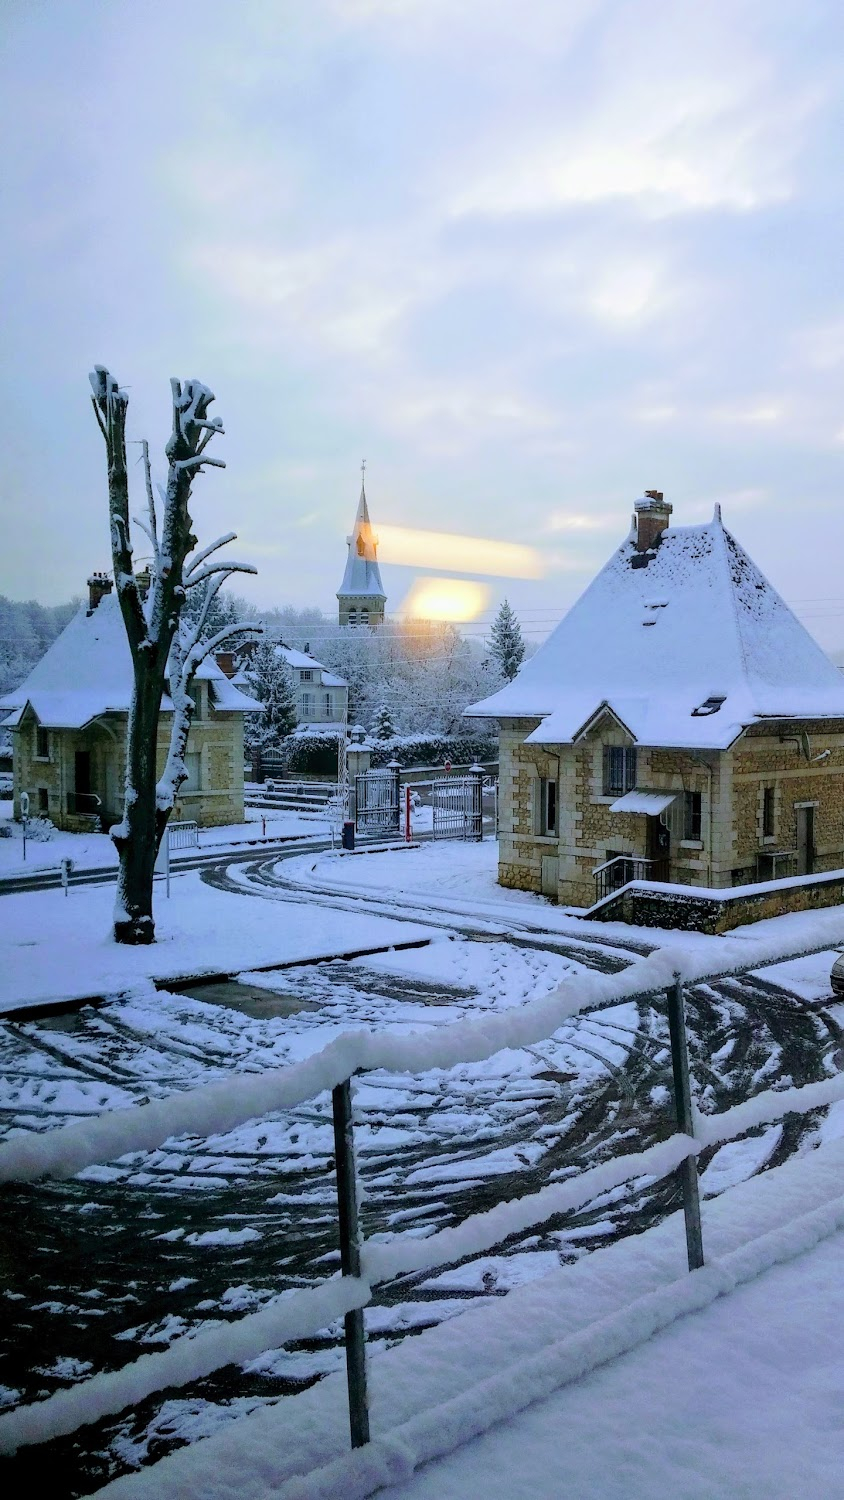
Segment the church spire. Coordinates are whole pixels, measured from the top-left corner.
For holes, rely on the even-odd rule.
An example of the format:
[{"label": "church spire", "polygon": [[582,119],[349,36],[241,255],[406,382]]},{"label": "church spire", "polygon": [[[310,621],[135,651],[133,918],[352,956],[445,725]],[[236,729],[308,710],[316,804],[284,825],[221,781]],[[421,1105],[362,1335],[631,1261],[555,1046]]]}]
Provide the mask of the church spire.
[{"label": "church spire", "polygon": [[378,539],[371,525],[365,489],[366,458],[361,461],[361,490],[352,534],[347,539],[349,549],[343,580],[337,594],[339,605],[339,624],[375,626],[383,622],[386,598],[381,581],[377,558]]}]

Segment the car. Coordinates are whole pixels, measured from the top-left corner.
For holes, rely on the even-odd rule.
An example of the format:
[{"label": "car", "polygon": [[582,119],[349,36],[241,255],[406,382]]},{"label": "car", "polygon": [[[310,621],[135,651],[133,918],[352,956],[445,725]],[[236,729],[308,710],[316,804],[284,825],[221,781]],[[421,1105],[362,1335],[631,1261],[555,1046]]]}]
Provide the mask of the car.
[{"label": "car", "polygon": [[835,960],[832,966],[830,977],[831,986],[832,990],[835,995],[844,997],[844,953],[840,953]]}]

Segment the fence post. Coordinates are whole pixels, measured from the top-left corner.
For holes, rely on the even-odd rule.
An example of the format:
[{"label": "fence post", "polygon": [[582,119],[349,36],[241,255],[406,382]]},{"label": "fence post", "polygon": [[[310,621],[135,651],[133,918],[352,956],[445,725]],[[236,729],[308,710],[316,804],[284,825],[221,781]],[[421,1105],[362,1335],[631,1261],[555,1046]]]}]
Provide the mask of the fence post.
[{"label": "fence post", "polygon": [[400,829],[400,802],[401,792],[400,788],[401,772],[401,767],[399,761],[394,759],[388,762],[387,768],[391,771],[394,783],[392,801],[395,808],[395,832],[398,836]]},{"label": "fence post", "polygon": [[411,787],[408,783],[405,787],[405,839],[407,843],[412,842]]},{"label": "fence post", "polygon": [[[678,974],[667,992],[669,1029],[671,1046],[676,1116],[678,1128],[683,1134],[694,1136],[683,986],[680,978]],[[690,1272],[704,1265],[697,1165],[695,1157],[686,1157],[679,1169],[682,1188],[688,1263]]]},{"label": "fence post", "polygon": [[[352,1117],[351,1080],[347,1079],[333,1089],[332,1094],[341,1263],[343,1276],[359,1276],[361,1271],[360,1238]],[[345,1315],[344,1324],[351,1444],[355,1449],[370,1441],[366,1367],[364,1314],[362,1309],[355,1309]]]},{"label": "fence post", "polygon": [[483,785],[485,773],[481,766],[476,762],[470,766],[470,774],[474,779],[472,784],[473,802],[473,820],[477,818],[475,837],[477,841],[483,841]]}]

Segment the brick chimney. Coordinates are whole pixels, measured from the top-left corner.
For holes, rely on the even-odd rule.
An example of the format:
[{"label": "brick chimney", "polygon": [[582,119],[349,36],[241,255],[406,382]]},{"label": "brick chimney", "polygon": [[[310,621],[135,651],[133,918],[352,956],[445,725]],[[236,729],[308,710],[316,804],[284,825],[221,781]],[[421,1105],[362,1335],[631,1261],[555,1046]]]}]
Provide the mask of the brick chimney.
[{"label": "brick chimney", "polygon": [[145,565],[135,574],[136,583],[142,600],[146,600],[148,595],[151,583],[151,575],[149,566]]},{"label": "brick chimney", "polygon": [[87,615],[90,617],[95,611],[103,597],[111,593],[113,588],[113,580],[106,572],[94,572],[87,581],[89,596]]},{"label": "brick chimney", "polygon": [[639,552],[645,552],[653,548],[668,525],[673,506],[665,501],[663,492],[656,490],[646,490],[644,496],[634,501],[635,546]]}]

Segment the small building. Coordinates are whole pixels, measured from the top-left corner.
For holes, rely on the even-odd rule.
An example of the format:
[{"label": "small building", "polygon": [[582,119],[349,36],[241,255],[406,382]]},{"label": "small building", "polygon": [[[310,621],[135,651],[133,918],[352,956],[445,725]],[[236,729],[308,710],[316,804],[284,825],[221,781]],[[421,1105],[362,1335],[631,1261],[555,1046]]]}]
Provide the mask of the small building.
[{"label": "small building", "polygon": [[[108,575],[96,574],[89,581],[89,606],[79,610],[20,686],[0,699],[0,708],[9,714],[1,726],[13,732],[14,815],[19,816],[21,790],[30,793],[30,812],[49,817],[57,827],[72,831],[109,826],[122,816],[126,732],[133,685],[131,655],[118,602]],[[188,777],[180,790],[173,817],[208,826],[244,821],[243,715],[257,706],[231,683],[213,659],[207,659],[197,670],[192,690],[196,707],[185,760]],[[163,770],[169,743],[172,705],[165,691],[158,736],[158,765]]]},{"label": "small building", "polygon": [[348,554],[343,579],[337,593],[340,625],[374,628],[383,623],[386,601],[377,560],[378,539],[374,532],[370,521],[364,483],[362,478],[360,497],[352,534],[347,538]]},{"label": "small building", "polygon": [[[346,722],[348,702],[348,685],[346,680],[334,674],[321,662],[311,655],[308,647],[302,652],[281,642],[276,647],[277,653],[286,661],[291,673],[296,700],[298,726],[302,728],[316,727],[339,728]],[[258,641],[250,641],[234,651],[217,652],[217,664],[239,689],[248,694],[251,690],[249,663],[258,645]]]},{"label": "small building", "polygon": [[656,880],[691,886],[721,888],[844,868],[844,678],[725,527],[718,506],[710,524],[670,527],[671,506],[657,490],[636,501],[631,533],[544,644],[508,685],[467,712],[498,719],[500,735],[500,884],[543,893],[585,907],[632,880]]},{"label": "small building", "polygon": [[281,643],[277,649],[287,662],[292,674],[296,696],[299,727],[340,727],[346,722],[348,706],[348,685],[346,680],[334,674],[322,663],[312,656],[307,648],[302,652]]}]

